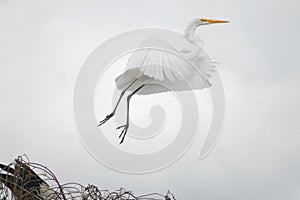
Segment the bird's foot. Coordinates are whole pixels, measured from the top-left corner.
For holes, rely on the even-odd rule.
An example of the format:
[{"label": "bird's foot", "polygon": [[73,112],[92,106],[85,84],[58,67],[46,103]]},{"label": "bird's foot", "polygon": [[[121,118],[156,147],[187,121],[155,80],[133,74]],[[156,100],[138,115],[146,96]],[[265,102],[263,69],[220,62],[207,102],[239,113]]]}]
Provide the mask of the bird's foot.
[{"label": "bird's foot", "polygon": [[120,135],[119,134],[119,138],[123,137],[122,138],[120,142],[120,144],[122,144],[124,140],[128,130],[129,125],[127,123],[126,125],[120,126],[115,129],[117,130],[123,128],[123,129]]},{"label": "bird's foot", "polygon": [[98,127],[102,125],[110,119],[114,114],[115,113],[112,113],[108,115],[104,118],[106,119],[101,120],[98,125]]}]

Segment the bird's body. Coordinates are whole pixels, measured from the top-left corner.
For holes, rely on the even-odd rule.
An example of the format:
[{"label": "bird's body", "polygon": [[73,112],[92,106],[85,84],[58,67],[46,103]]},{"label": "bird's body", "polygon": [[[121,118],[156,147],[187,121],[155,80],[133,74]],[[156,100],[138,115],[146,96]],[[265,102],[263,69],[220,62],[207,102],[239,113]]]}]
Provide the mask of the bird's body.
[{"label": "bird's body", "polygon": [[215,70],[215,65],[202,48],[202,41],[195,32],[196,28],[202,25],[206,25],[216,23],[226,23],[229,21],[205,19],[195,19],[185,28],[184,37],[189,45],[189,49],[177,49],[164,38],[158,35],[154,35],[143,41],[139,49],[133,52],[127,63],[127,66],[124,72],[115,79],[116,87],[122,91],[121,95],[117,104],[112,113],[103,120],[99,122],[99,126],[103,124],[113,116],[120,101],[126,90],[132,92],[127,98],[127,124],[116,129],[123,128],[120,137],[122,143],[129,127],[129,102],[133,94],[146,95],[170,91],[199,90],[212,86],[209,80]]},{"label": "bird's body", "polygon": [[[193,90],[206,88],[212,86],[208,79],[211,77],[215,69],[215,65],[200,46],[199,50],[196,46],[193,50],[178,50],[169,44],[166,39],[160,36],[154,36],[145,41],[139,50],[135,51],[129,59],[127,64],[126,71],[115,79],[116,87],[121,90],[125,89],[127,85],[137,78],[139,78],[137,82],[128,90],[133,91],[139,85],[146,83],[145,87],[136,93],[142,95],[166,92],[170,90],[174,91]],[[197,51],[197,54],[196,54],[192,51]],[[149,46],[155,46],[150,48]]]},{"label": "bird's body", "polygon": [[37,200],[55,199],[57,198],[48,198],[54,196],[48,184],[35,173],[30,167],[25,164],[21,162],[17,161],[16,167],[14,168],[1,164],[0,165],[0,169],[4,170],[0,172],[0,184],[3,183],[6,187],[10,189],[12,193],[17,200]]}]

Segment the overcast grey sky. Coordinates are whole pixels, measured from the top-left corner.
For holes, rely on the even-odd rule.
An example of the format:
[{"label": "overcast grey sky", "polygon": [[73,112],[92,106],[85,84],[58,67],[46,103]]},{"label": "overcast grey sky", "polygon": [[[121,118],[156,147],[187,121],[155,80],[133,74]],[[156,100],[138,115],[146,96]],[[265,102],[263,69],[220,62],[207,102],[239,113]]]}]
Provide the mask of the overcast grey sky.
[{"label": "overcast grey sky", "polygon": [[[1,0],[0,5],[0,129],[1,134],[0,161],[6,163],[10,162],[18,155],[25,153],[34,161],[44,164],[54,171],[62,182],[75,181],[85,184],[92,183],[106,189],[116,189],[122,186],[138,193],[159,192],[163,193],[171,188],[178,200],[192,198],[212,200],[222,199],[239,200],[265,200],[300,199],[300,176],[298,171],[300,166],[300,128],[299,121],[300,105],[299,78],[300,74],[298,52],[300,29],[299,3],[295,0],[279,1],[239,1],[235,0],[227,1],[182,0],[174,1],[109,1],[45,1],[31,0],[27,1]],[[100,44],[114,35],[134,29],[148,27],[165,28],[181,32],[189,21],[197,17],[205,17],[230,20],[230,25],[207,27],[197,31],[205,42],[205,48],[210,55],[222,61],[219,72],[223,80],[226,96],[226,119],[223,136],[215,150],[207,159],[200,161],[194,159],[195,153],[199,151],[198,147],[192,147],[183,158],[165,170],[144,176],[123,174],[109,169],[96,162],[84,149],[76,132],[73,119],[72,100],[75,81],[81,66],[89,54]]]}]

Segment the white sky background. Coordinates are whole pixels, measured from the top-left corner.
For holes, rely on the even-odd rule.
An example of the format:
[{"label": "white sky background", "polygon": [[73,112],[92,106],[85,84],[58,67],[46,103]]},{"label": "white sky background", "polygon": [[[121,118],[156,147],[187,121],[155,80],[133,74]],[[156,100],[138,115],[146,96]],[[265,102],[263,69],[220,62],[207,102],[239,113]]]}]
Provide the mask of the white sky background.
[{"label": "white sky background", "polygon": [[[1,136],[0,161],[7,164],[18,155],[25,153],[34,161],[44,164],[55,172],[62,182],[75,181],[85,184],[92,183],[107,189],[116,189],[122,186],[139,193],[158,192],[165,193],[169,188],[175,193],[178,199],[194,198],[212,200],[218,199],[239,200],[267,199],[278,200],[286,199],[293,200],[300,199],[300,128],[299,121],[300,105],[299,78],[300,74],[298,52],[300,29],[299,3],[295,0],[281,1],[189,1],[185,0],[173,1],[113,1],[107,2],[97,1],[15,1],[1,0],[0,5],[0,131]],[[218,68],[223,79],[227,100],[227,115],[222,139],[211,156],[202,161],[191,162],[194,155],[190,153],[171,167],[161,172],[144,176],[133,176],[112,171],[95,161],[84,149],[75,130],[72,109],[72,100],[73,90],[77,75],[84,60],[99,44],[117,34],[134,29],[148,27],[166,28],[181,32],[189,21],[197,17],[207,17],[219,19],[228,19],[231,23],[227,25],[204,27],[198,32],[205,42],[205,48],[210,56],[218,58],[223,64]],[[199,147],[192,147],[191,152],[199,150]]]}]

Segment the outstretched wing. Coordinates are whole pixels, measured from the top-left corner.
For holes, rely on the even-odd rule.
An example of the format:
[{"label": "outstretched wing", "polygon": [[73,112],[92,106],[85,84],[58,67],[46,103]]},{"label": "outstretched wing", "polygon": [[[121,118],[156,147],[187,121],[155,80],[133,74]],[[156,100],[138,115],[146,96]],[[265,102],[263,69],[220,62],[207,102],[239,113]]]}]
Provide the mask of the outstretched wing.
[{"label": "outstretched wing", "polygon": [[149,38],[142,43],[141,48],[135,51],[131,56],[128,61],[127,65],[127,69],[137,68],[144,74],[150,77],[161,81],[167,79],[171,81],[179,80],[183,80],[192,77],[197,71],[191,63],[185,58],[183,54],[171,45],[163,38],[160,36],[156,35]]}]

